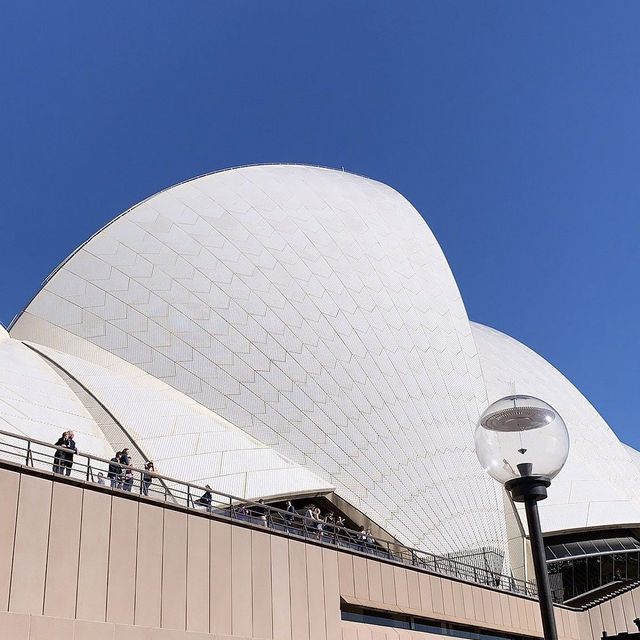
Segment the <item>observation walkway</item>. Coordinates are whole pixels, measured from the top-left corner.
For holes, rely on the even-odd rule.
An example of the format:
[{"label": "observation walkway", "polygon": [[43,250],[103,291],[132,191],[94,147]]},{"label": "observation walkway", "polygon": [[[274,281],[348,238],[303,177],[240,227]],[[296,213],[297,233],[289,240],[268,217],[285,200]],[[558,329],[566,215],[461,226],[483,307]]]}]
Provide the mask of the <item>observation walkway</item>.
[{"label": "observation walkway", "polygon": [[[276,533],[368,555],[384,560],[425,570],[435,574],[533,598],[538,597],[535,584],[504,575],[491,569],[491,552],[478,552],[468,555],[465,560],[438,555],[371,536],[363,537],[360,531],[325,523],[319,531],[316,523],[298,512],[294,514],[273,506],[250,501],[194,484],[135,467],[123,467],[117,478],[109,478],[109,467],[113,461],[80,452],[75,454],[69,476],[64,475],[65,467],[59,463],[59,455],[69,454],[69,450],[45,442],[0,430],[0,461],[50,474],[58,481],[72,480],[90,484],[95,488],[133,499],[154,503],[161,502],[167,507],[195,512],[214,518],[223,518],[250,526],[269,529]],[[283,495],[271,501],[281,503],[290,498]]]}]

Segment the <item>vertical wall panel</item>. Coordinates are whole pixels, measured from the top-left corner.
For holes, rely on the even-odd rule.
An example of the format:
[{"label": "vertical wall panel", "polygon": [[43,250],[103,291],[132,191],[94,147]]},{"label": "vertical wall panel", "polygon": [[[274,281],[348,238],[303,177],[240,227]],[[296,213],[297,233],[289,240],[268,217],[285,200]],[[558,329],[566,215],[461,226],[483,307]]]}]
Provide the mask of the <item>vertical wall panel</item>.
[{"label": "vertical wall panel", "polygon": [[421,609],[420,591],[418,573],[417,571],[407,570],[406,572],[409,601],[409,606],[414,609]]},{"label": "vertical wall panel", "polygon": [[295,640],[309,640],[309,634],[308,597],[307,588],[305,544],[290,539],[289,547],[290,589],[292,638]]},{"label": "vertical wall panel", "polygon": [[232,526],[211,519],[210,524],[210,560],[211,564],[210,575],[210,633],[225,635],[231,635],[232,631],[231,614],[231,586],[232,582],[231,569],[231,536]]},{"label": "vertical wall panel", "polygon": [[[515,598],[516,602],[517,609],[518,615],[518,628],[522,629],[526,629],[527,625],[527,619],[525,602],[526,602],[523,598],[517,597],[519,598]],[[556,618],[560,618],[559,617],[556,613]]]},{"label": "vertical wall panel", "polygon": [[493,594],[491,590],[487,589],[478,589],[482,602],[483,620],[490,624],[496,622],[493,615],[492,596]]},{"label": "vertical wall panel", "polygon": [[380,566],[381,570],[383,600],[385,604],[397,605],[396,596],[394,570],[393,566],[382,562]]},{"label": "vertical wall panel", "polygon": [[479,620],[479,613],[476,608],[476,600],[474,596],[474,592],[476,589],[470,585],[466,584],[462,584],[463,607],[464,611],[464,618],[473,621]]},{"label": "vertical wall panel", "polygon": [[22,474],[20,482],[10,596],[9,610],[18,613],[28,613],[42,616],[43,608],[45,574],[47,553],[52,485],[51,481]]},{"label": "vertical wall panel", "polygon": [[564,638],[566,634],[564,630],[564,621],[562,615],[562,610],[554,607],[554,614],[556,625],[558,636],[560,638]]},{"label": "vertical wall panel", "polygon": [[562,623],[564,627],[564,634],[567,638],[571,638],[571,624],[569,620],[569,612],[565,609],[561,609],[562,613]]},{"label": "vertical wall panel", "polygon": [[136,557],[137,549],[137,516],[138,503],[132,500],[116,497],[112,497],[111,527],[109,549],[109,561],[107,599],[107,621],[125,624],[134,624],[135,585]]},{"label": "vertical wall panel", "polygon": [[367,558],[367,574],[369,593],[369,599],[375,602],[382,603],[383,601],[381,570],[381,562]]},{"label": "vertical wall panel", "polygon": [[272,609],[271,574],[270,535],[259,531],[251,531],[252,586],[253,638],[272,638]]},{"label": "vertical wall panel", "polygon": [[603,625],[603,629],[607,631],[609,635],[615,634],[615,629],[616,627],[613,616],[613,611],[611,601],[606,601],[599,606],[602,617]]},{"label": "vertical wall panel", "polygon": [[602,632],[605,628],[602,617],[600,607],[596,606],[588,609],[588,613],[591,625],[592,632],[593,638],[599,638],[602,636]]},{"label": "vertical wall panel", "polygon": [[442,588],[442,580],[435,576],[430,576],[432,603],[433,612],[444,614],[444,604]]},{"label": "vertical wall panel", "polygon": [[354,596],[355,591],[354,586],[354,577],[352,555],[345,553],[338,553],[339,582],[340,584],[340,594],[347,597]]},{"label": "vertical wall panel", "polygon": [[53,486],[45,592],[44,607],[44,615],[66,618],[75,617],[80,537],[83,491],[80,487],[54,482]]},{"label": "vertical wall panel", "polygon": [[637,632],[638,630],[632,620],[637,617],[633,600],[632,593],[630,592],[626,592],[621,596],[624,613],[624,617],[627,622],[627,632]]},{"label": "vertical wall panel", "polygon": [[356,624],[347,622],[342,624],[342,640],[358,640],[358,634]]},{"label": "vertical wall panel", "polygon": [[353,556],[353,566],[354,582],[355,598],[370,599],[369,594],[369,590],[367,570],[367,563],[368,559],[360,556]]},{"label": "vertical wall panel", "polygon": [[162,628],[184,630],[186,626],[186,573],[187,559],[186,555],[187,545],[187,514],[166,509],[164,516],[162,594],[161,623]]},{"label": "vertical wall panel", "polygon": [[509,602],[510,598],[504,593],[501,593],[497,595],[499,597],[502,616],[503,625],[506,627],[512,627],[511,616],[511,610],[509,606]]},{"label": "vertical wall panel", "polygon": [[[444,612],[448,615],[455,616],[455,605],[453,595],[453,586],[452,581],[445,579],[440,579],[441,585],[444,608]],[[458,602],[458,607],[460,604]]]},{"label": "vertical wall panel", "polygon": [[136,625],[151,627],[160,627],[161,620],[163,528],[164,509],[140,502],[138,516],[137,562],[136,575],[136,597],[134,618]]},{"label": "vertical wall panel", "polygon": [[188,519],[187,575],[187,595],[186,599],[187,609],[186,613],[187,617],[186,625],[187,631],[209,632],[209,574],[210,566],[209,551],[210,547],[209,532],[209,519],[189,514]]},{"label": "vertical wall panel", "polygon": [[16,472],[0,469],[0,514],[3,514],[0,518],[0,611],[8,611],[12,560],[14,547],[14,538],[16,523],[20,474]]},{"label": "vertical wall panel", "polygon": [[487,590],[476,587],[471,587],[473,602],[474,615],[477,622],[485,622],[485,617],[484,606],[482,593]]},{"label": "vertical wall panel", "polygon": [[634,588],[634,589],[630,591],[633,601],[635,610],[638,616],[640,616],[640,588]]},{"label": "vertical wall panel", "polygon": [[511,623],[513,628],[517,629],[521,629],[520,617],[520,613],[519,598],[511,596],[512,597],[508,597],[510,614],[511,616]]},{"label": "vertical wall panel", "polygon": [[83,497],[82,517],[76,613],[77,617],[85,620],[102,621],[106,620],[107,580],[109,561],[109,550],[111,507],[112,500],[110,495],[85,489]]},{"label": "vertical wall panel", "polygon": [[252,564],[251,545],[251,530],[233,526],[231,535],[232,547],[231,559],[232,563],[231,589],[232,593],[231,605],[232,611],[232,635],[251,637],[253,627],[252,606],[251,571]]},{"label": "vertical wall panel", "polygon": [[[446,580],[447,584],[443,586],[443,592],[446,592],[449,587],[451,590],[451,601],[453,609],[453,613],[457,618],[464,619],[465,617],[465,602],[462,584],[456,581],[452,581]],[[447,607],[447,603],[445,600],[445,611],[448,611]],[[471,602],[471,610],[472,608],[472,597],[468,596]]]},{"label": "vertical wall panel", "polygon": [[340,613],[339,583],[337,559],[338,554],[333,550],[324,548],[322,551],[323,557],[323,569],[324,591],[326,633],[327,640],[331,640],[340,636],[340,622],[341,618]]},{"label": "vertical wall panel", "polygon": [[535,609],[538,604],[531,601],[525,601],[526,617],[526,629],[531,632],[536,632],[535,617]]},{"label": "vertical wall panel", "polygon": [[[288,540],[277,536],[271,536],[271,563],[273,635],[274,640],[292,640],[291,631],[291,617],[289,571],[289,559]],[[336,582],[336,596],[339,587]],[[337,567],[336,569],[336,580],[337,578]]]},{"label": "vertical wall panel", "polygon": [[432,602],[430,576],[425,573],[419,572],[418,574],[420,594],[421,609],[426,613],[431,612],[433,608]]},{"label": "vertical wall panel", "polygon": [[627,631],[627,625],[625,620],[624,611],[622,604],[622,600],[619,596],[611,600],[611,604],[613,613],[614,625],[615,625],[616,633],[619,633],[623,631]]},{"label": "vertical wall panel", "polygon": [[[314,545],[308,545],[306,549],[306,564],[308,596],[309,624],[309,634],[310,640],[326,640],[325,613],[325,606],[323,588],[322,548]],[[363,563],[364,577],[366,581],[366,564]]]},{"label": "vertical wall panel", "polygon": [[588,612],[581,612],[577,614],[579,635],[578,636],[580,640],[594,640],[591,628],[591,625],[589,617]]},{"label": "vertical wall panel", "polygon": [[393,568],[394,572],[394,578],[396,597],[397,606],[407,607],[409,606],[409,602],[407,578],[407,572],[406,568],[394,566]]},{"label": "vertical wall panel", "polygon": [[[579,638],[578,618],[580,614],[577,612],[569,612],[570,628],[570,633],[572,638],[577,639]],[[535,610],[536,606],[532,602],[533,606],[532,607],[534,611],[534,621],[533,628],[535,631]]]},{"label": "vertical wall panel", "polygon": [[500,594],[494,591],[490,591],[490,597],[491,601],[492,613],[493,620],[495,624],[502,625],[503,623],[502,611],[500,601]]}]

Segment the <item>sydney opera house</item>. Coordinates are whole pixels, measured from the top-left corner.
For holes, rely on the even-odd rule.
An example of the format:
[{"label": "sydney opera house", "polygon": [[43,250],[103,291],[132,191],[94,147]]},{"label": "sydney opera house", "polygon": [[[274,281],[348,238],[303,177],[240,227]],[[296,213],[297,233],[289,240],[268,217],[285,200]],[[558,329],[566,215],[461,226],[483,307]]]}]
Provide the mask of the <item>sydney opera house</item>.
[{"label": "sydney opera house", "polygon": [[[532,575],[524,514],[481,468],[474,451],[474,430],[480,414],[495,399],[514,393],[544,398],[565,418],[571,441],[569,458],[540,508],[561,639],[592,640],[602,634],[631,630],[640,609],[640,453],[624,445],[579,390],[548,362],[514,338],[470,320],[445,256],[420,213],[398,192],[379,182],[340,171],[296,165],[265,165],[222,171],[185,182],[153,196],[115,218],[58,266],[0,339],[0,500],[5,518],[0,527],[0,637],[102,639],[259,638],[373,640],[451,635],[468,638],[538,638],[541,633],[534,592],[526,590]],[[153,459],[155,493],[100,484],[94,473],[109,474],[106,462],[128,447],[136,470]],[[344,536],[328,527],[313,534],[289,524],[281,511],[289,500],[302,516],[310,503],[345,518]],[[73,429],[78,450],[70,477],[51,473],[48,446]],[[190,499],[208,486],[217,508],[197,509]]]}]

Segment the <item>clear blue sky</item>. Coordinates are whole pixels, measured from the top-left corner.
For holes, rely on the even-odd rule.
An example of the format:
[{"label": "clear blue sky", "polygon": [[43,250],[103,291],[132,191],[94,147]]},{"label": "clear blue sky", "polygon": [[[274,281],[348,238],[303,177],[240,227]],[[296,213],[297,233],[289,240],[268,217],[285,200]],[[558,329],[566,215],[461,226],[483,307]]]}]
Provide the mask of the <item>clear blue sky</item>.
[{"label": "clear blue sky", "polygon": [[121,211],[161,189],[201,173],[244,164],[287,161],[339,167],[386,182],[408,197],[423,215],[444,249],[472,319],[499,329],[524,342],[552,362],[583,391],[623,440],[640,449],[635,403],[639,394],[639,343],[640,57],[640,4],[633,2],[346,2],[181,0],[5,2],[0,13],[0,170],[1,270],[0,321],[6,325],[24,306],[50,271],[87,237]]}]

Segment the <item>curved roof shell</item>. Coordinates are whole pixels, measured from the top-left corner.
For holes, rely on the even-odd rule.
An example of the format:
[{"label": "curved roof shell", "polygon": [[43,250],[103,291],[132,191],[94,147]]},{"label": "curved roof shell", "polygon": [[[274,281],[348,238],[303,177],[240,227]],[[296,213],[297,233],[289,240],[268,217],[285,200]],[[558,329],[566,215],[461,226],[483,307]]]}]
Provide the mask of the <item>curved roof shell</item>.
[{"label": "curved roof shell", "polygon": [[10,338],[4,328],[0,327],[0,430],[27,436],[41,441],[54,443],[68,430],[74,430],[76,440],[83,452],[110,459],[112,450],[98,425],[82,402],[67,384],[49,364],[20,341]]},{"label": "curved roof shell", "polygon": [[[400,540],[441,552],[486,546],[504,547],[505,534],[500,493],[478,466],[473,447],[473,426],[487,399],[477,351],[460,294],[440,248],[421,216],[400,194],[383,184],[342,172],[299,166],[280,165],[242,168],[205,176],[169,189],[130,209],[83,245],[53,275],[14,324],[11,335],[100,363],[114,355],[185,395],[337,489],[337,493]],[[190,456],[176,456],[189,474]]]},{"label": "curved roof shell", "polygon": [[514,393],[531,395],[542,398],[553,406],[564,419],[570,434],[570,450],[566,465],[553,481],[547,499],[539,503],[541,522],[544,533],[573,531],[599,527],[636,526],[640,525],[640,500],[637,495],[640,484],[640,470],[633,462],[626,447],[621,443],[605,421],[575,386],[547,361],[526,346],[501,332],[479,324],[471,323],[473,333],[480,355],[489,402]]}]

